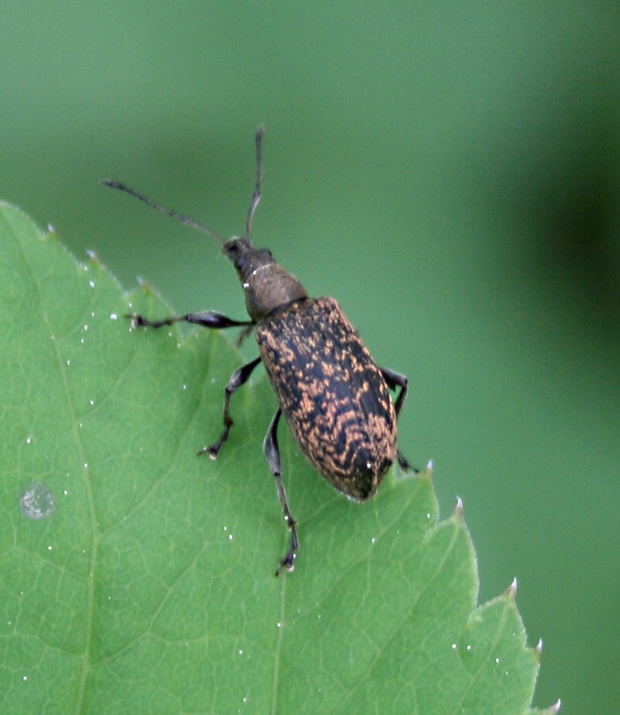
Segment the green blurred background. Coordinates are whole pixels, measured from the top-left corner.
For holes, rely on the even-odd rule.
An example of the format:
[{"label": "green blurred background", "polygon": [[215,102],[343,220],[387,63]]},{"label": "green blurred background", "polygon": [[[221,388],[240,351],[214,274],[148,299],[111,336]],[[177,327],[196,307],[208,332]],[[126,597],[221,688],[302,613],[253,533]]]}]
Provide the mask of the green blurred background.
[{"label": "green blurred background", "polygon": [[212,241],[98,185],[101,177],[119,178],[227,235],[242,232],[254,177],[253,133],[260,122],[266,123],[264,197],[254,223],[254,238],[301,278],[312,295],[335,295],[379,362],[410,376],[411,395],[401,420],[400,447],[419,467],[432,457],[442,514],[449,515],[459,494],[477,548],[483,601],[519,580],[518,603],[532,644],[545,640],[535,704],[547,706],[561,696],[565,715],[615,711],[620,701],[618,603],[620,599],[618,480],[620,453],[620,6],[616,3],[502,2],[228,2],[40,3],[4,2],[0,11],[0,197],[22,206],[42,227],[50,223],[79,259],[92,248],[128,289],[139,274],[158,287],[178,312],[211,308],[242,317],[244,302],[234,273]]}]

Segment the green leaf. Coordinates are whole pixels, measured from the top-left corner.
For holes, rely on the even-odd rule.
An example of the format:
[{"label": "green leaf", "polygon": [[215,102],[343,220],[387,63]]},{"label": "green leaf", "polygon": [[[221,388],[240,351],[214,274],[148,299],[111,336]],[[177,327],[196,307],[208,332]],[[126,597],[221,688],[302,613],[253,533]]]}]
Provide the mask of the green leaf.
[{"label": "green leaf", "polygon": [[288,535],[260,443],[277,403],[263,377],[236,393],[231,404],[236,424],[217,461],[196,457],[196,450],[219,436],[224,385],[241,360],[226,338],[214,331],[132,329],[123,315],[135,309],[154,317],[170,314],[169,308],[148,288],[127,296],[94,256],[86,266],[76,263],[51,233],[41,234],[19,210],[0,206],[0,307],[2,399],[0,450],[0,711],[4,713],[270,713],[528,713],[538,668],[538,650],[528,648],[512,590],[478,608],[475,554],[459,507],[441,523],[429,474],[390,476],[372,503],[350,503],[313,474],[282,429],[282,457],[291,508],[299,523],[301,548],[295,572],[274,578],[274,569],[287,548]]}]

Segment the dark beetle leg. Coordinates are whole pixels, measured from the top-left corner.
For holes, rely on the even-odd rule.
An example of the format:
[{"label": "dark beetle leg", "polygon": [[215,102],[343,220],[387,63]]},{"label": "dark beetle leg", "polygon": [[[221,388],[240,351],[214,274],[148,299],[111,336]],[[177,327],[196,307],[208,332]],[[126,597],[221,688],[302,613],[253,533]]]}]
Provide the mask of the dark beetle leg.
[{"label": "dark beetle leg", "polygon": [[265,456],[275,479],[278,496],[284,515],[285,520],[291,533],[291,543],[290,548],[287,554],[281,561],[275,573],[278,577],[283,567],[291,571],[294,569],[294,564],[299,547],[299,543],[296,530],[296,523],[291,513],[289,508],[285,490],[281,478],[281,464],[277,436],[277,431],[278,425],[281,415],[281,409],[278,408],[267,431],[264,441],[263,447]]},{"label": "dark beetle leg", "polygon": [[[198,313],[192,313],[179,316],[174,316],[156,321],[151,321],[138,314],[132,314],[124,316],[131,319],[135,327],[145,327],[158,328],[178,322],[186,322],[213,329],[223,329],[240,326],[244,326],[239,344],[252,328],[254,321],[237,321],[215,311],[205,311]],[[248,380],[253,370],[260,361],[260,357],[243,366],[233,373],[226,387],[224,403],[224,430],[220,438],[215,444],[205,447],[198,451],[199,455],[207,453],[215,460],[222,445],[228,438],[233,421],[229,413],[230,398],[234,391]]]},{"label": "dark beetle leg", "polygon": [[235,346],[239,349],[244,341],[252,331],[255,324],[254,322],[249,322],[239,333],[236,341],[235,342]]},{"label": "dark beetle leg", "polygon": [[218,441],[212,445],[203,447],[197,454],[200,455],[208,453],[212,459],[216,458],[221,447],[228,438],[231,427],[234,423],[230,415],[230,398],[235,391],[248,380],[255,367],[260,363],[262,358],[258,357],[235,371],[230,378],[225,390],[223,417],[224,429]]},{"label": "dark beetle leg", "polygon": [[395,390],[401,388],[394,405],[396,416],[398,416],[406,398],[408,390],[408,379],[403,375],[386,368],[379,368],[389,388]]},{"label": "dark beetle leg", "polygon": [[412,466],[406,459],[398,449],[397,451],[397,459],[399,463],[400,468],[404,471],[408,471],[410,470],[417,474],[420,470]]},{"label": "dark beetle leg", "polygon": [[[379,368],[389,388],[395,391],[399,387],[400,391],[396,399],[394,406],[396,417],[398,417],[406,398],[408,390],[408,380],[404,375],[385,368]],[[401,468],[405,471],[411,469],[417,474],[419,470],[411,466],[399,450],[397,452],[397,459]]]},{"label": "dark beetle leg", "polygon": [[180,316],[174,316],[157,321],[151,321],[138,314],[129,314],[124,317],[130,318],[136,327],[148,327],[157,328],[179,322],[186,322],[213,329],[223,329],[231,327],[244,326],[250,326],[254,325],[254,321],[238,321],[231,319],[224,315],[215,311],[203,311],[205,312],[187,314]]}]

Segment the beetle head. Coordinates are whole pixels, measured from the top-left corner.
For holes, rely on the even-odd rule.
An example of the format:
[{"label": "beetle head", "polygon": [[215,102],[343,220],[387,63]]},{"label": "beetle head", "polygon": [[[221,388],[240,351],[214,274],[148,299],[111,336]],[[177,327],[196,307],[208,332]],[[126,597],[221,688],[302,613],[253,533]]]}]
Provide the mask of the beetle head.
[{"label": "beetle head", "polygon": [[259,321],[278,308],[307,297],[307,293],[301,283],[277,263],[268,249],[256,249],[247,237],[236,237],[224,243],[223,251],[235,267],[244,291],[247,311],[252,320]]}]

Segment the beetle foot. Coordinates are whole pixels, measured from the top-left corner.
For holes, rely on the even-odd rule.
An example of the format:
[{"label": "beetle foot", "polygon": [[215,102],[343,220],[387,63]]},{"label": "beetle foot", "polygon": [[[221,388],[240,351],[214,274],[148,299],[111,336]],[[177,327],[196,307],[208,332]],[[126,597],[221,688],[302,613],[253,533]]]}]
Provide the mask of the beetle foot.
[{"label": "beetle foot", "polygon": [[296,557],[296,550],[291,549],[285,557],[281,560],[279,565],[275,573],[275,576],[278,577],[283,569],[285,569],[291,572],[294,570],[294,564]]},{"label": "beetle foot", "polygon": [[291,573],[294,569],[295,561],[299,547],[299,542],[296,529],[296,522],[288,512],[285,518],[291,533],[291,541],[290,548],[286,556],[281,561],[275,573],[276,577],[280,575],[280,573],[283,569],[287,569]]},{"label": "beetle foot", "polygon": [[398,450],[397,455],[397,459],[399,463],[400,468],[404,471],[412,471],[417,474],[419,473],[419,470],[411,465],[405,457]]},{"label": "beetle foot", "polygon": [[158,328],[166,325],[170,325],[178,320],[174,318],[169,318],[157,321],[152,321],[145,318],[139,314],[125,314],[124,317],[131,320],[131,325],[133,328],[144,327]]},{"label": "beetle foot", "polygon": [[200,456],[207,454],[212,460],[216,460],[220,449],[222,445],[222,440],[212,445],[203,447],[202,449],[198,450],[197,455]]}]

